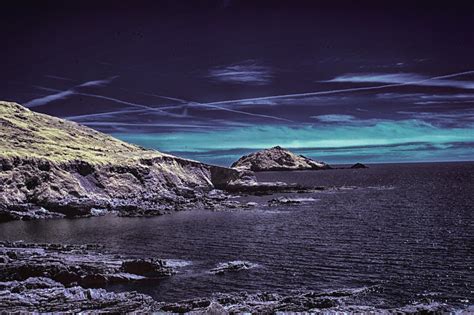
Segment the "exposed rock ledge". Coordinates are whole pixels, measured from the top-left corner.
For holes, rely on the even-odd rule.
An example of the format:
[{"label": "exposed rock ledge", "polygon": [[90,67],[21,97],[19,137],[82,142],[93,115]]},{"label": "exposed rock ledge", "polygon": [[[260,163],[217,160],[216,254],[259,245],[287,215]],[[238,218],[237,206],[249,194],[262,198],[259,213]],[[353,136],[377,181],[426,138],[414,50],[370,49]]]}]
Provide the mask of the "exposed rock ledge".
[{"label": "exposed rock ledge", "polygon": [[248,170],[256,172],[265,171],[280,171],[303,170],[315,170],[328,169],[332,168],[327,163],[315,161],[302,155],[297,155],[279,146],[277,146],[260,151],[241,157],[240,159],[233,163],[231,167],[240,170]]},{"label": "exposed rock ledge", "polygon": [[92,245],[33,244],[18,242],[12,243],[8,242],[0,242],[0,281],[22,281],[32,277],[47,277],[66,286],[79,285],[86,287],[100,287],[107,284],[134,281],[140,281],[170,276],[174,274],[174,270],[165,261],[157,259],[128,259],[124,257],[113,256],[102,253],[100,247]]}]

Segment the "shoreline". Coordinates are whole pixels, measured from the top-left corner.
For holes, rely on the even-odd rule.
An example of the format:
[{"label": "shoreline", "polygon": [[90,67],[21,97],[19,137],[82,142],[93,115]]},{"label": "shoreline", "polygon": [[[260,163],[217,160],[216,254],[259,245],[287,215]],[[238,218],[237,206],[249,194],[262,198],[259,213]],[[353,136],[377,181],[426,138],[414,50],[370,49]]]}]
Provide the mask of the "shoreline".
[{"label": "shoreline", "polygon": [[[358,297],[377,290],[377,286],[357,289],[342,289],[331,291],[290,291],[285,293],[255,292],[216,293],[209,297],[198,297],[177,302],[165,302],[157,301],[148,295],[132,291],[113,292],[102,289],[107,283],[121,283],[147,281],[159,281],[176,273],[175,269],[167,265],[165,260],[146,258],[127,258],[123,256],[109,256],[103,246],[90,244],[80,245],[43,244],[19,242],[2,242],[0,248],[0,308],[14,312],[52,312],[71,311],[131,312],[161,312],[206,314],[210,312],[225,314],[239,312],[272,313],[276,311],[289,312],[374,312],[384,314],[400,312],[408,313],[435,312],[471,311],[472,308],[463,309],[440,303],[418,303],[392,308],[379,308],[372,306],[357,305]],[[221,272],[246,272],[230,268]]]}]

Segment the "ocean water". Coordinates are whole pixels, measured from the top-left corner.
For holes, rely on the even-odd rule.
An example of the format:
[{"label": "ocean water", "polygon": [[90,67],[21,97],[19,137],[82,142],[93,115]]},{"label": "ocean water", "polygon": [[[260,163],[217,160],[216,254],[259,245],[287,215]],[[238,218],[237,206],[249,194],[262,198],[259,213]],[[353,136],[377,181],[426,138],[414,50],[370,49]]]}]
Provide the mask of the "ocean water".
[{"label": "ocean water", "polygon": [[[371,165],[369,169],[342,169],[322,171],[270,172],[258,174],[260,180],[280,180],[310,185],[335,187],[320,193],[292,194],[291,198],[305,198],[301,204],[293,205],[268,206],[267,201],[276,196],[242,197],[243,201],[257,202],[257,206],[247,209],[217,212],[201,210],[183,212],[152,218],[122,218],[111,216],[70,220],[63,219],[28,222],[12,222],[0,224],[0,240],[22,240],[30,242],[83,243],[103,243],[110,252],[131,256],[165,258],[179,270],[179,274],[169,278],[150,282],[110,286],[110,291],[135,290],[152,295],[157,300],[170,301],[209,296],[216,292],[261,291],[285,293],[295,290],[311,290],[366,289],[367,293],[357,303],[384,308],[398,307],[415,302],[441,302],[459,306],[473,305],[474,298],[474,163],[465,163],[443,163]],[[254,268],[240,272],[215,275],[208,271],[222,263],[235,260],[249,261]]]}]

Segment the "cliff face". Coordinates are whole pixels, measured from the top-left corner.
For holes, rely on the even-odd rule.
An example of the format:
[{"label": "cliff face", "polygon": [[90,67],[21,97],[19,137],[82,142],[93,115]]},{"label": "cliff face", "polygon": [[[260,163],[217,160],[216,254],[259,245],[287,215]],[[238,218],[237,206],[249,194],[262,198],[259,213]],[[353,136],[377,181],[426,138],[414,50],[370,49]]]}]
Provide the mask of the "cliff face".
[{"label": "cliff face", "polygon": [[202,201],[203,195],[214,187],[212,179],[223,185],[229,176],[237,176],[232,170],[208,165],[191,160],[183,159],[126,143],[76,123],[33,112],[15,103],[0,102],[0,218],[7,219],[65,216],[89,215],[100,209],[116,210],[126,215],[151,215],[195,205]]},{"label": "cliff face", "polygon": [[240,170],[248,170],[257,172],[260,171],[274,171],[297,170],[309,170],[330,169],[329,165],[323,162],[318,162],[301,155],[297,155],[283,148],[278,146],[260,151],[241,157],[240,159],[233,163],[231,167]]}]

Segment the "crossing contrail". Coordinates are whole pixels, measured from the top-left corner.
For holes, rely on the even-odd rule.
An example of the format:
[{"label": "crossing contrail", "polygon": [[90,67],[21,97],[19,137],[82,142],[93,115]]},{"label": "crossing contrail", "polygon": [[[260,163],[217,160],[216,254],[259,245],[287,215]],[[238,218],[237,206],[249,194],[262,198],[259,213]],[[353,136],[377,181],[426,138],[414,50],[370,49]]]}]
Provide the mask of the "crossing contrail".
[{"label": "crossing contrail", "polygon": [[[409,82],[380,85],[374,86],[331,90],[310,92],[288,94],[258,97],[210,102],[203,103],[199,102],[186,100],[174,97],[154,94],[145,94],[152,96],[173,101],[179,102],[179,105],[172,105],[157,107],[134,103],[100,95],[77,92],[72,89],[64,91],[58,91],[59,93],[33,100],[27,103],[31,107],[43,105],[53,100],[67,97],[74,94],[82,95],[97,98],[108,100],[131,106],[140,108],[144,111],[155,111],[165,116],[178,117],[188,117],[188,114],[183,115],[170,113],[166,111],[172,109],[192,107],[204,107],[231,112],[239,114],[290,122],[294,122],[288,119],[276,116],[252,113],[218,105],[234,104],[242,102],[270,100],[324,95],[341,93],[359,91],[374,90],[402,86],[415,85],[430,81],[455,77],[470,74],[474,74],[474,70],[467,71],[432,77],[421,80],[417,80]],[[89,114],[67,117],[70,119],[80,119],[134,112],[141,112],[136,110],[123,110],[93,114]],[[104,84],[107,80],[98,80],[96,81],[90,81],[80,85],[77,87]],[[114,80],[114,76],[107,81]]]},{"label": "crossing contrail", "polygon": [[323,95],[340,93],[356,91],[373,90],[401,86],[414,85],[425,82],[433,80],[449,78],[469,74],[474,74],[474,70],[457,73],[427,78],[426,79],[409,82],[381,85],[375,86],[354,88],[320,91],[289,94],[269,96],[250,98],[229,100],[212,102],[204,103],[199,103],[202,105],[216,105],[229,104],[250,101],[272,100],[277,99],[293,98],[302,97]]}]

